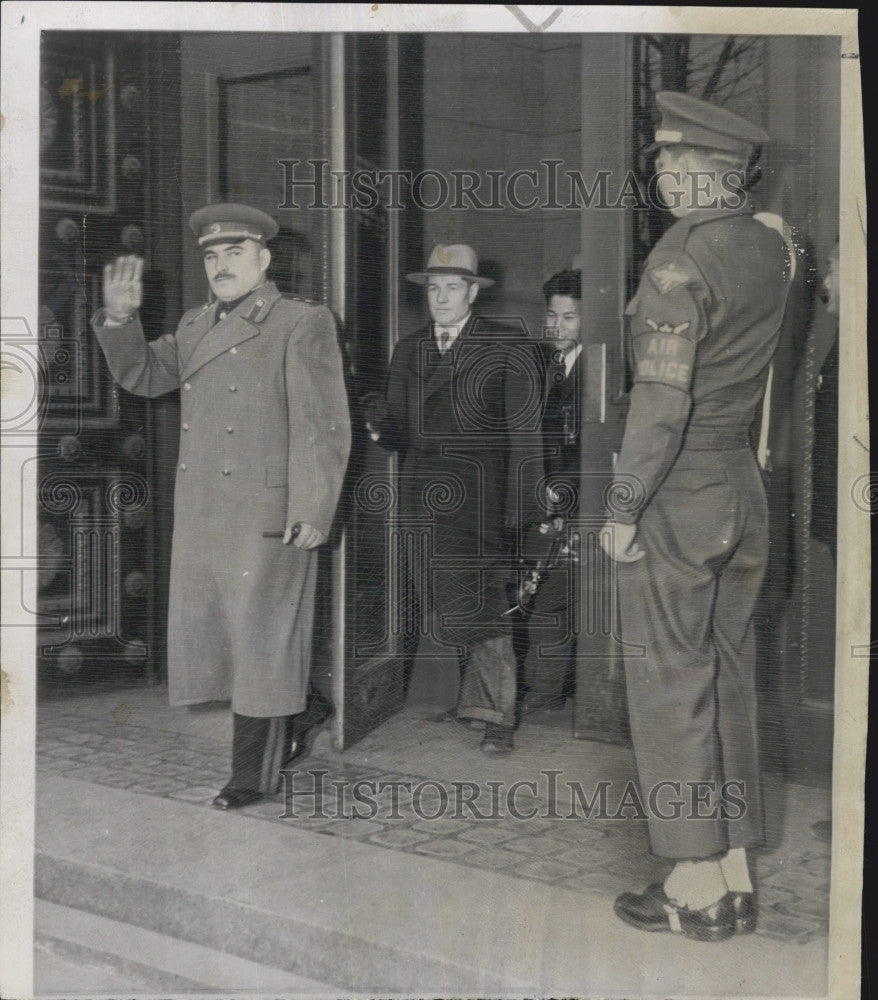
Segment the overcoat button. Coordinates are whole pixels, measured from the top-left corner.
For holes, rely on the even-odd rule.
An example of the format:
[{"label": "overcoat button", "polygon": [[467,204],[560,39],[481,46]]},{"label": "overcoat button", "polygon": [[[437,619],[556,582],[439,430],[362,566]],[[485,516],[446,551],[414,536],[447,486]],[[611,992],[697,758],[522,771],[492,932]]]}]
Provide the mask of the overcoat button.
[{"label": "overcoat button", "polygon": [[237,354],[237,349],[236,347],[232,347],[230,351],[231,354]]},{"label": "overcoat button", "polygon": [[187,468],[187,466],[185,462],[184,462],[180,464],[180,469],[185,471]]},{"label": "overcoat button", "polygon": [[233,427],[231,426],[227,426],[226,428],[226,432],[230,434],[233,433]]},{"label": "overcoat button", "polygon": [[182,430],[184,431],[188,431],[189,429],[189,424],[187,423],[183,423],[182,426]]},{"label": "overcoat button", "polygon": [[233,392],[237,391],[237,387],[235,385],[231,385],[229,388],[230,391]]},{"label": "overcoat button", "polygon": [[225,476],[229,476],[230,474],[230,470],[226,468],[222,470],[222,474]]},{"label": "overcoat button", "polygon": [[189,382],[185,382],[183,386],[184,391],[188,391],[191,389],[191,385]]}]

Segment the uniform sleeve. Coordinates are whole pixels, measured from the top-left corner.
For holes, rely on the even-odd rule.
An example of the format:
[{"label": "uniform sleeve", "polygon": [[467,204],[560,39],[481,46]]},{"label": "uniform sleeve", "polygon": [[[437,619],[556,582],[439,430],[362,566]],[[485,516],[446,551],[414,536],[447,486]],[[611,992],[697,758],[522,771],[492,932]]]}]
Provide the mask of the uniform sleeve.
[{"label": "uniform sleeve", "polygon": [[679,452],[692,404],[690,393],[698,343],[708,334],[711,296],[707,285],[692,258],[683,251],[674,251],[650,259],[636,295],[626,311],[630,317],[630,334],[633,368],[633,385],[623,441],[615,472],[614,496],[630,496],[631,503],[612,513],[616,520],[627,524],[636,521],[667,474]]},{"label": "uniform sleeve", "polygon": [[102,308],[92,318],[92,328],[104,353],[110,371],[115,381],[123,388],[132,394],[154,398],[179,388],[179,366],[176,337],[168,333],[151,342],[147,342],[137,313],[122,326],[105,326],[105,312]]},{"label": "uniform sleeve", "polygon": [[[341,491],[351,444],[351,428],[342,362],[334,319],[328,309],[321,307],[307,311],[296,324],[288,344],[285,365],[289,434],[287,524],[307,523],[326,534],[330,531]],[[302,453],[308,456],[303,464]]]}]

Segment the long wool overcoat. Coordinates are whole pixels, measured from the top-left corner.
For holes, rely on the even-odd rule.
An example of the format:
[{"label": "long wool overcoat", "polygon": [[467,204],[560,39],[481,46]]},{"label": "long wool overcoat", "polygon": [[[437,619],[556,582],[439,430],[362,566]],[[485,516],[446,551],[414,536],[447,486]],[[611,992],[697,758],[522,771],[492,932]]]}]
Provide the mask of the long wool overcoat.
[{"label": "long wool overcoat", "polygon": [[408,572],[423,617],[428,615],[433,636],[441,642],[466,647],[509,631],[507,583],[511,580],[518,528],[536,515],[536,484],[544,468],[539,430],[543,376],[535,346],[518,327],[472,316],[447,354],[439,355],[431,323],[399,341],[395,349],[387,379],[387,415],[378,444],[401,452],[399,495],[400,528],[425,535],[426,544],[410,546]]},{"label": "long wool overcoat", "polygon": [[116,382],[134,394],[153,397],[181,388],[180,450],[176,478],[168,640],[170,703],[179,705],[230,699],[235,713],[258,717],[294,714],[304,709],[309,672],[317,556],[263,533],[283,531],[287,523],[305,522],[328,534],[335,513],[350,448],[350,422],[334,319],[326,307],[283,297],[272,283],[258,287],[224,319],[218,303],[185,313],[175,333],[147,343],[137,317],[122,327],[106,326],[100,311],[92,323]]}]

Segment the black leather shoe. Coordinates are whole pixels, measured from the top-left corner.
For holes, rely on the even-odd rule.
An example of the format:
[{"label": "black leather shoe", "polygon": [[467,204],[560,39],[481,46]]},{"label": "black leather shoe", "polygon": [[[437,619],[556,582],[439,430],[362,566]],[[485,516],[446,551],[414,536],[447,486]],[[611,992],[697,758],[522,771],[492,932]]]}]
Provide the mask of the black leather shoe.
[{"label": "black leather shoe", "polygon": [[224,810],[231,810],[241,808],[263,798],[263,793],[248,789],[240,789],[226,785],[213,800],[212,805],[216,808]]},{"label": "black leather shoe", "polygon": [[729,892],[728,897],[730,898],[735,918],[737,933],[751,933],[755,931],[757,922],[758,908],[754,892]]},{"label": "black leather shoe", "polygon": [[485,728],[485,733],[480,746],[484,753],[496,756],[505,756],[511,754],[514,748],[513,728],[488,723]]},{"label": "black leather shoe", "polygon": [[614,911],[623,921],[639,929],[649,931],[671,931],[694,940],[707,941],[720,941],[731,937],[736,932],[736,918],[730,893],[708,907],[696,910],[677,905],[669,900],[661,884],[653,883],[642,894],[624,893],[615,900]]}]

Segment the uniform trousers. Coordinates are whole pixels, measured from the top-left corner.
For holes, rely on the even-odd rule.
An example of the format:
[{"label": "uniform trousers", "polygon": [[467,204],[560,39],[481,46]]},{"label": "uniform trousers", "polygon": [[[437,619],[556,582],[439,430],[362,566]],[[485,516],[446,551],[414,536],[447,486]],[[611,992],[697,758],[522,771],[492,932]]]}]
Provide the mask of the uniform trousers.
[{"label": "uniform trousers", "polygon": [[642,656],[626,653],[625,668],[632,736],[643,801],[651,804],[647,809],[652,853],[674,859],[705,859],[731,849],[757,846],[762,834],[755,684],[755,648],[752,618],[768,559],[767,506],[760,471],[750,448],[719,451],[684,451],[640,517],[637,539],[647,555],[637,562],[617,565],[623,640],[641,647]]},{"label": "uniform trousers", "polygon": [[301,754],[305,748],[305,736],[308,731],[324,722],[331,715],[332,703],[313,683],[309,685],[305,711],[299,714],[270,717],[254,717],[233,713],[232,776],[228,784],[237,790],[257,791],[265,795],[277,794],[282,784],[281,771],[293,757]]},{"label": "uniform trousers", "polygon": [[293,725],[295,716],[283,716],[259,718],[233,713],[232,777],[227,785],[238,790],[255,791],[265,795],[273,795],[280,790],[282,779],[280,772],[291,752],[293,737]]}]

